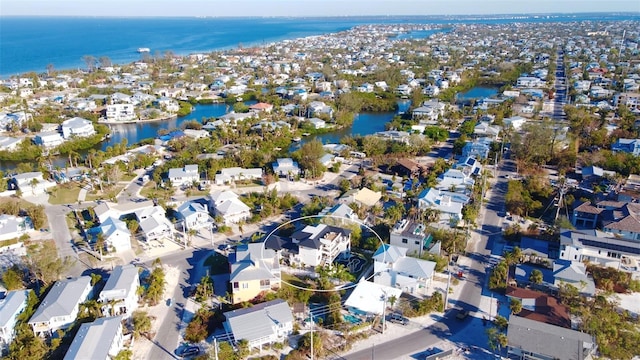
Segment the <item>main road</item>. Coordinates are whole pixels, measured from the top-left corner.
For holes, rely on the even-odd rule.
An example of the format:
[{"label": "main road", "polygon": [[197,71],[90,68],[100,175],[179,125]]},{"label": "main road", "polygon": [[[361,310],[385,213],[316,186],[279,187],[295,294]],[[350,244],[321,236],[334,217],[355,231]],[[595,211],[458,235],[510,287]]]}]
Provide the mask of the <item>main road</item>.
[{"label": "main road", "polygon": [[[455,306],[466,309],[472,312],[478,311],[481,299],[482,288],[485,283],[486,272],[493,244],[501,235],[502,215],[504,211],[504,197],[506,193],[507,183],[504,174],[508,173],[515,166],[509,161],[504,161],[500,163],[492,189],[487,193],[488,199],[481,212],[481,228],[472,234],[472,239],[467,248],[467,254],[472,260],[472,264],[469,270],[458,299],[455,299]],[[378,344],[375,348],[358,351],[338,358],[348,360],[393,359],[408,355],[414,355],[434,346],[442,340],[448,339],[457,334],[464,336],[463,330],[469,325],[469,321],[460,321],[455,318],[456,312],[450,310],[445,312],[442,321],[402,337]]]}]

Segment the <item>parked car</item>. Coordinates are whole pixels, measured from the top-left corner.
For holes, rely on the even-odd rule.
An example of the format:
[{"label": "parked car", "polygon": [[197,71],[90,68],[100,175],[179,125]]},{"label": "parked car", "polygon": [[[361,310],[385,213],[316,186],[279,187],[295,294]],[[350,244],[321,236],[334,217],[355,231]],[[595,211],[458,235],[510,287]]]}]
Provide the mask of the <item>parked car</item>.
[{"label": "parked car", "polygon": [[409,322],[409,320],[401,315],[397,313],[393,313],[389,316],[388,321],[390,322],[399,324],[403,325],[407,325]]},{"label": "parked car", "polygon": [[459,320],[463,320],[469,315],[469,311],[464,309],[458,309],[458,311],[456,315],[456,318]]},{"label": "parked car", "polygon": [[195,356],[200,354],[200,348],[196,346],[190,346],[183,350],[180,355],[182,357],[186,357]]}]

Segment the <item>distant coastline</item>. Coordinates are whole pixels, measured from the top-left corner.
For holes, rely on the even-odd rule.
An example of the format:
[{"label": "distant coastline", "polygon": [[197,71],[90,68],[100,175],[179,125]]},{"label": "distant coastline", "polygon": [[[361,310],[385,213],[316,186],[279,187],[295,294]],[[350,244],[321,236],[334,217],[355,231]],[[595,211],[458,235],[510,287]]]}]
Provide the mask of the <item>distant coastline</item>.
[{"label": "distant coastline", "polygon": [[[148,56],[162,56],[167,50],[179,55],[227,50],[243,46],[259,46],[281,41],[344,31],[360,25],[379,24],[421,24],[428,26],[466,24],[472,23],[505,24],[519,22],[602,21],[640,20],[640,12],[613,13],[566,13],[478,15],[387,16],[309,17],[78,17],[1,16],[0,25],[0,42],[2,46],[0,53],[0,77],[5,78],[32,71],[43,74],[50,63],[57,70],[66,70],[87,67],[82,58],[87,55],[97,58],[107,57],[115,64],[127,64],[142,59],[143,54],[137,52],[138,47],[149,47],[151,51]],[[87,39],[100,39],[100,41],[87,41]]]}]

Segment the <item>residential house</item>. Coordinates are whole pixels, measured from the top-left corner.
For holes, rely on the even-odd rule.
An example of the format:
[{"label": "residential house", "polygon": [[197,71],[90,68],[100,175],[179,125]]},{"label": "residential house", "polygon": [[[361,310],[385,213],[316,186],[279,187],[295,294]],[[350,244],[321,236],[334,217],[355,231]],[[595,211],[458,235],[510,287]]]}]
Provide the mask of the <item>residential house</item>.
[{"label": "residential house", "polygon": [[632,111],[636,110],[640,110],[640,93],[636,92],[626,92],[622,93],[618,93],[614,98],[614,105],[616,108],[621,105],[625,106]]},{"label": "residential house", "polygon": [[86,119],[78,117],[75,117],[70,119],[63,121],[61,125],[61,129],[64,139],[69,139],[73,137],[87,137],[96,134],[94,127],[92,122]]},{"label": "residential house", "polygon": [[185,232],[192,229],[196,230],[204,228],[210,229],[213,223],[213,219],[209,214],[208,205],[199,203],[194,201],[186,201],[175,210]]},{"label": "residential house", "polygon": [[111,104],[106,106],[106,120],[110,122],[127,122],[136,120],[137,118],[134,105],[130,104]]},{"label": "residential house", "polygon": [[355,212],[352,208],[345,204],[338,204],[331,207],[328,207],[322,210],[318,215],[322,217],[322,216],[326,216],[330,218],[335,219],[341,224],[352,224],[354,221],[359,222],[359,218]]},{"label": "residential house", "polygon": [[313,117],[308,119],[305,121],[309,122],[314,129],[322,129],[326,127],[326,122],[323,120],[316,117]]},{"label": "residential house", "polygon": [[[400,299],[403,290],[368,281],[363,278],[358,283],[344,303],[344,305],[350,312],[361,315],[382,315],[387,307],[391,307],[390,298]],[[398,303],[397,300],[394,305]]]},{"label": "residential house", "polygon": [[[527,264],[518,264],[514,272],[514,280],[520,287],[529,286],[551,292],[558,292],[561,285],[568,284],[576,287],[583,296],[593,296],[595,292],[595,285],[593,280],[586,272],[586,266],[582,263],[568,260],[556,259],[552,264],[552,269],[535,265]],[[534,270],[539,270],[542,274],[542,282],[538,284],[532,284],[530,279],[531,275]]]},{"label": "residential house", "polygon": [[407,219],[402,219],[394,225],[390,233],[390,244],[396,247],[399,247],[407,249],[405,253],[421,256],[425,252],[430,252],[432,245],[433,237],[425,231],[426,229],[424,225]]},{"label": "residential house", "polygon": [[9,152],[17,150],[23,139],[19,138],[10,137],[4,136],[0,136],[0,151],[9,151]]},{"label": "residential house", "polygon": [[41,146],[48,149],[53,148],[60,145],[64,142],[64,139],[60,133],[56,132],[40,132],[35,135],[33,142],[37,145]]},{"label": "residential house", "polygon": [[487,122],[479,122],[474,128],[474,135],[479,136],[487,137],[494,140],[497,139],[498,136],[502,128],[496,125],[491,125]]},{"label": "residential house", "polygon": [[609,235],[596,230],[571,230],[563,229],[560,234],[560,251],[559,258],[576,262],[586,262],[614,268],[631,273],[634,278],[640,278],[640,248],[638,241],[615,237]]},{"label": "residential house", "polygon": [[74,323],[77,317],[80,304],[86,301],[92,293],[91,277],[87,276],[79,277],[55,282],[28,322],[36,335],[49,335],[59,329],[65,329]]},{"label": "residential house", "polygon": [[27,229],[27,224],[24,218],[6,214],[0,214],[0,241],[4,240],[15,239],[26,233]]},{"label": "residential house", "polygon": [[115,267],[109,276],[106,283],[99,296],[98,301],[103,304],[102,309],[103,313],[112,316],[122,315],[125,318],[129,318],[138,307],[138,288],[140,285],[138,268],[131,264],[119,265]]},{"label": "residential house", "polygon": [[20,315],[27,306],[29,291],[25,290],[20,290],[16,291],[11,291],[7,293],[4,299],[0,300],[0,353],[7,349],[14,337],[16,324],[18,315]]},{"label": "residential house", "polygon": [[468,142],[464,145],[462,149],[462,153],[461,157],[463,158],[472,157],[478,159],[487,159],[490,149],[490,141],[477,140],[472,142]]},{"label": "residential house", "polygon": [[11,183],[12,189],[19,189],[23,194],[28,195],[37,195],[45,193],[49,188],[56,186],[56,183],[43,179],[43,173],[38,171],[39,172],[35,172],[23,173],[14,175],[11,179]]},{"label": "residential house", "polygon": [[615,143],[611,145],[611,150],[614,152],[623,152],[631,154],[636,156],[640,155],[640,139],[632,139],[618,138]]},{"label": "residential house", "polygon": [[437,178],[438,182],[435,188],[441,190],[461,193],[467,195],[469,195],[476,181],[462,171],[457,169],[449,169],[446,171]]},{"label": "residential house", "polygon": [[307,117],[315,117],[323,115],[330,119],[333,118],[334,111],[332,107],[320,101],[313,101],[308,104],[307,109]]},{"label": "residential house", "polygon": [[515,315],[509,316],[509,324],[507,328],[507,352],[510,358],[529,359],[553,359],[576,360],[587,360],[592,359],[596,349],[595,339],[589,334],[526,318]]},{"label": "residential house", "polygon": [[92,322],[81,324],[70,346],[65,355],[64,360],[83,360],[87,359],[96,360],[109,360],[114,358],[124,347],[124,340],[122,322],[122,318],[118,316],[99,318]]},{"label": "residential house", "polygon": [[160,206],[152,206],[154,207],[141,209],[134,212],[135,216],[139,223],[141,232],[143,237],[147,242],[153,240],[161,240],[165,238],[173,236],[172,225],[170,221],[166,217],[165,209]]},{"label": "residential house", "polygon": [[397,160],[395,165],[391,167],[392,173],[398,176],[404,177],[405,176],[412,178],[420,175],[423,169],[423,167],[415,161],[408,159],[404,158]]},{"label": "residential house", "polygon": [[469,201],[469,197],[460,193],[442,190],[435,188],[429,188],[422,191],[418,196],[418,207],[423,210],[427,209],[431,209],[439,212],[439,217],[440,221],[458,223],[462,218],[462,209]]},{"label": "residential house", "polygon": [[543,292],[518,287],[508,286],[505,295],[510,299],[515,299],[521,302],[522,306],[522,310],[518,314],[518,316],[537,321],[566,328],[571,328],[571,321],[568,307],[559,303],[558,299]]},{"label": "residential house", "polygon": [[118,253],[126,251],[131,249],[131,233],[125,222],[115,217],[108,217],[100,224],[100,230],[104,237],[104,240],[108,248],[113,248],[114,251]]},{"label": "residential house", "polygon": [[222,185],[230,183],[234,183],[237,181],[249,180],[250,181],[259,180],[261,181],[263,177],[263,170],[260,168],[247,168],[234,167],[222,169],[215,177],[215,183],[218,185]]},{"label": "residential house", "polygon": [[445,104],[440,102],[436,100],[426,101],[419,107],[415,108],[412,112],[412,119],[422,119],[430,121],[437,121],[439,116],[444,115]]},{"label": "residential house", "polygon": [[285,341],[287,337],[293,333],[293,323],[294,319],[292,314],[291,309],[286,301],[281,299],[277,299],[267,302],[258,304],[248,308],[241,309],[230,311],[224,313],[226,320],[223,325],[227,333],[231,333],[236,344],[239,340],[246,340],[250,348],[262,348],[263,345]]},{"label": "residential house", "polygon": [[512,127],[514,130],[519,131],[527,120],[526,118],[519,116],[514,116],[507,118],[503,119],[503,123],[505,128],[507,128]]},{"label": "residential house", "polygon": [[227,190],[228,191],[216,191],[210,195],[210,204],[215,216],[219,216],[223,218],[225,224],[229,225],[234,223],[238,223],[251,217],[251,209],[239,199],[237,195],[231,191]]},{"label": "residential house", "polygon": [[249,301],[264,292],[279,288],[281,282],[280,263],[279,253],[271,249],[266,248],[264,243],[250,243],[238,245],[235,253],[230,254],[229,258],[230,268],[230,281],[232,293],[232,303],[236,304],[245,301]]},{"label": "residential house", "polygon": [[272,165],[275,174],[280,177],[289,177],[287,178],[298,176],[300,173],[300,168],[297,162],[293,161],[293,159],[289,158],[278,158]]},{"label": "residential house", "polygon": [[482,169],[481,163],[473,157],[469,156],[467,157],[461,157],[458,162],[454,164],[453,168],[460,170],[468,176],[479,175]]},{"label": "residential house", "polygon": [[334,262],[338,257],[345,258],[350,257],[351,240],[350,235],[351,231],[340,227],[324,224],[320,224],[315,226],[307,225],[302,229],[293,233],[289,239],[274,238],[274,240],[269,239],[265,244],[266,248],[282,252],[282,257],[288,261],[290,265],[296,265],[302,267],[309,267],[324,266],[331,268]]},{"label": "residential house", "polygon": [[353,189],[347,192],[341,196],[340,201],[346,204],[353,202],[366,207],[373,207],[379,202],[382,197],[382,193],[374,191],[365,187],[361,189]]},{"label": "residential house", "polygon": [[194,183],[198,183],[200,179],[200,175],[197,163],[191,165],[186,165],[182,168],[173,168],[169,169],[168,175],[168,179],[170,180],[173,187],[178,187],[189,186]]},{"label": "residential house", "polygon": [[415,295],[427,295],[429,287],[432,281],[436,265],[434,262],[406,256],[408,249],[409,248],[386,244],[382,244],[373,255],[374,265],[374,283],[401,289],[403,292]]},{"label": "residential house", "polygon": [[518,78],[516,82],[516,86],[520,88],[525,88],[529,87],[534,88],[543,87],[546,83],[540,79],[540,78],[535,77],[531,77],[523,76]]}]

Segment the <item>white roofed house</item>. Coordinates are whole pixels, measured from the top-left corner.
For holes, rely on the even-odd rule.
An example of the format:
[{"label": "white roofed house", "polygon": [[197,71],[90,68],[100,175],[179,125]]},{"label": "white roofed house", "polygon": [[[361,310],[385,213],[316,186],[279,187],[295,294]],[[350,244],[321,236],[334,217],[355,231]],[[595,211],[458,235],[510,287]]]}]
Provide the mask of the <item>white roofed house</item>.
[{"label": "white roofed house", "polygon": [[430,188],[422,191],[418,197],[418,207],[423,210],[426,209],[431,209],[439,212],[440,221],[450,221],[457,222],[462,219],[462,207],[469,202],[469,197],[461,193],[439,190],[436,188]]},{"label": "white roofed house", "polygon": [[428,291],[428,287],[431,283],[435,269],[436,264],[434,262],[407,256],[407,248],[387,244],[383,244],[373,255],[374,265],[374,283],[401,289],[404,292],[414,295],[427,295]]},{"label": "white roofed house", "polygon": [[229,259],[231,274],[230,272],[230,281],[232,292],[232,301],[234,304],[246,301],[250,301],[262,293],[279,288],[281,281],[280,258],[279,253],[271,249],[266,249],[262,243],[240,244],[236,249],[236,252],[230,254]]},{"label": "white roofed house", "polygon": [[344,304],[349,310],[349,311],[357,314],[376,315],[382,315],[385,308],[391,305],[389,301],[390,298],[400,299],[403,290],[368,281],[364,279],[360,280],[347,299]]},{"label": "white roofed house", "polygon": [[131,234],[125,222],[115,217],[108,217],[105,221],[101,222],[100,230],[104,237],[104,240],[108,248],[112,248],[117,253],[132,249],[131,248]]},{"label": "white roofed house", "polygon": [[4,136],[0,136],[0,151],[13,151],[17,150],[22,140],[21,138],[17,138]]},{"label": "white roofed house", "polygon": [[208,205],[199,203],[194,201],[187,201],[178,207],[176,211],[183,227],[184,231],[193,229],[195,230],[203,228],[210,228],[213,223],[213,220],[209,213]]},{"label": "white roofed house", "polygon": [[215,177],[215,183],[218,185],[222,185],[238,181],[245,180],[262,180],[263,176],[263,170],[260,168],[247,168],[234,167],[222,169]]},{"label": "white roofed house", "polygon": [[45,193],[47,189],[56,186],[55,182],[44,180],[42,172],[30,172],[28,173],[23,173],[14,175],[11,179],[11,183],[12,189],[19,189],[25,194],[37,195]]},{"label": "white roofed house", "polygon": [[16,324],[18,315],[26,308],[29,291],[21,290],[17,291],[12,291],[8,292],[5,298],[0,301],[0,353],[7,348],[14,338]]},{"label": "white roofed house", "polygon": [[27,223],[25,222],[25,218],[6,214],[2,214],[0,217],[0,241],[18,238],[22,235],[27,231]]},{"label": "white roofed house", "polygon": [[52,148],[61,145],[64,141],[64,139],[60,133],[56,132],[41,132],[36,134],[33,140],[34,143],[45,148]]},{"label": "white roofed house", "polygon": [[42,335],[50,334],[59,329],[64,329],[68,327],[76,320],[79,310],[79,305],[87,300],[92,293],[91,278],[88,276],[58,281],[53,285],[28,322],[35,334]]},{"label": "white roofed house", "polygon": [[231,191],[216,191],[211,194],[210,201],[211,206],[213,209],[215,216],[219,216],[223,218],[225,224],[229,225],[235,223],[248,219],[251,215],[251,209],[239,199],[237,195]]},{"label": "white roofed house", "polygon": [[135,215],[139,223],[141,232],[146,241],[156,240],[160,240],[171,237],[173,236],[172,225],[170,221],[166,217],[165,210],[160,206],[154,206],[152,207],[136,211]]},{"label": "white roofed house", "polygon": [[137,116],[135,112],[135,108],[133,104],[127,104],[124,103],[120,104],[113,104],[107,105],[106,110],[106,120],[113,122],[122,122],[133,121],[137,119]]},{"label": "white roofed house", "polygon": [[170,180],[173,187],[178,187],[189,186],[195,182],[199,182],[200,178],[199,170],[197,164],[190,165],[186,165],[182,168],[173,168],[169,169],[168,175],[168,179]]},{"label": "white roofed house", "polygon": [[246,340],[250,348],[261,348],[262,345],[284,341],[293,331],[293,323],[294,319],[292,314],[291,309],[286,301],[281,299],[277,299],[271,301],[255,305],[252,307],[226,312],[224,314],[225,318],[224,327],[227,332],[232,334],[235,343],[241,340]]},{"label": "white roofed house", "polygon": [[408,220],[409,219],[403,219],[394,225],[390,233],[390,244],[399,247],[406,248],[408,253],[420,256],[426,252],[432,252],[432,250],[437,254],[439,251],[439,247],[432,246],[433,237],[430,233],[426,232],[426,228],[423,224]]},{"label": "white roofed house", "polygon": [[287,177],[292,176],[296,176],[300,174],[300,169],[298,163],[294,161],[290,158],[278,158],[272,165],[274,173],[278,176],[282,177],[285,176]]},{"label": "white roofed house", "polygon": [[105,317],[99,318],[92,322],[81,324],[63,360],[109,360],[116,356],[124,347],[124,338],[122,324],[122,318],[119,316]]},{"label": "white roofed house", "polygon": [[64,139],[68,139],[72,137],[87,137],[96,134],[94,127],[92,122],[86,119],[78,117],[74,117],[74,118],[63,121],[61,125],[61,129]]},{"label": "white roofed house", "polygon": [[138,268],[130,264],[115,266],[99,296],[98,301],[103,304],[102,309],[103,313],[113,316],[122,315],[126,318],[130,317],[134,311],[138,308],[138,297],[137,290],[140,285],[139,278]]}]

